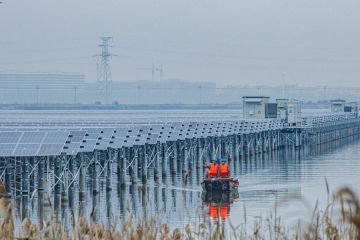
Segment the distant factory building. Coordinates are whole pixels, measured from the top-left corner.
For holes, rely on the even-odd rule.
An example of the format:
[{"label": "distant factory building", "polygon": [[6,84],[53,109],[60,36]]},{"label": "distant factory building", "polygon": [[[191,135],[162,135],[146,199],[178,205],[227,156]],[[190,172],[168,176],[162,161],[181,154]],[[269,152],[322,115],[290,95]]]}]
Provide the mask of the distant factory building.
[{"label": "distant factory building", "polygon": [[73,103],[76,98],[77,91],[85,84],[85,76],[82,74],[56,73],[0,73],[0,103]]},{"label": "distant factory building", "polygon": [[91,103],[95,102],[113,104],[111,103],[128,104],[168,104],[181,103],[185,104],[212,103],[216,102],[216,84],[207,82],[189,82],[177,80],[151,81],[147,81],[124,82],[116,81],[108,82],[107,85],[103,82],[87,83],[84,87],[84,93],[86,93],[82,98],[85,103]]},{"label": "distant factory building", "polygon": [[178,80],[150,81],[123,81],[95,82],[85,82],[85,76],[82,74],[60,73],[0,73],[0,104],[10,104],[14,103],[25,104],[41,104],[50,103],[71,104],[75,103],[94,104],[174,104],[179,103],[188,104],[211,103],[216,103],[216,84],[209,82],[189,82]]}]

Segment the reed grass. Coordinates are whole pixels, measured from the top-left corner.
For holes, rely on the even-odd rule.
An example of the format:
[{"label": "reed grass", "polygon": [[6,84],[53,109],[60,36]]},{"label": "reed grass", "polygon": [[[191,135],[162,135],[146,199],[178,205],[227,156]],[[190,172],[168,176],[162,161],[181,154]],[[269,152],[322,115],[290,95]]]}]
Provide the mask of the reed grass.
[{"label": "reed grass", "polygon": [[[297,225],[290,228],[283,223],[275,208],[272,214],[265,218],[258,218],[251,222],[245,216],[244,223],[234,227],[229,219],[227,229],[220,220],[215,221],[209,218],[204,218],[195,226],[187,224],[182,228],[172,228],[168,223],[163,223],[155,218],[144,220],[136,220],[135,215],[130,215],[127,219],[119,224],[119,219],[113,219],[112,224],[106,228],[101,225],[93,223],[89,223],[86,217],[78,217],[72,210],[72,227],[70,231],[66,231],[62,223],[54,221],[52,222],[44,222],[42,229],[36,224],[32,223],[30,219],[25,218],[22,223],[22,231],[19,233],[15,232],[11,202],[3,193],[4,189],[0,183],[0,239],[56,239],[63,240],[67,239],[82,240],[93,239],[118,240],[122,239],[131,240],[152,240],[159,239],[163,240],[198,239],[209,239],[213,240],[222,239],[242,239],[259,240],[266,239],[275,240],[279,239],[314,240],[326,239],[331,240],[349,239],[350,240],[360,240],[360,202],[358,197],[355,192],[348,188],[341,188],[328,198],[328,204],[325,209],[319,210],[316,204],[311,218],[308,224],[303,227],[300,222]],[[247,224],[252,224],[251,232],[248,229]]]}]

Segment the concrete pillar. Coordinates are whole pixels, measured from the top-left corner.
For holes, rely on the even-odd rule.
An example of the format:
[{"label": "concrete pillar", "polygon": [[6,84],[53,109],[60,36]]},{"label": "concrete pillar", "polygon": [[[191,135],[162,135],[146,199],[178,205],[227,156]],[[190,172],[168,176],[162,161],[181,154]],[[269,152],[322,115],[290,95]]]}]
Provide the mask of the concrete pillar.
[{"label": "concrete pillar", "polygon": [[21,164],[22,168],[21,182],[22,188],[22,195],[28,195],[29,193],[29,157],[24,157],[22,160]]},{"label": "concrete pillar", "polygon": [[177,163],[176,165],[177,161],[176,159],[177,153],[176,141],[172,141],[174,142],[170,142],[169,144],[172,150],[172,154],[169,156],[170,170],[171,175],[175,175],[176,173]]},{"label": "concrete pillar", "polygon": [[35,188],[35,172],[36,172],[34,168],[35,166],[35,158],[37,157],[30,157],[29,160],[30,161],[29,164],[31,168],[30,168],[32,172],[29,177],[29,188],[30,194],[34,192]]},{"label": "concrete pillar", "polygon": [[118,169],[118,175],[120,186],[122,189],[125,188],[126,182],[126,166],[125,161],[126,163],[125,154],[125,150],[124,148],[122,149],[117,149],[116,151],[117,159],[118,165],[117,163]]},{"label": "concrete pillar", "polygon": [[107,162],[107,166],[105,166],[106,168],[106,190],[107,192],[112,191],[112,163],[114,158],[113,154],[114,156],[116,152],[110,151],[109,154],[109,161]]},{"label": "concrete pillar", "polygon": [[182,150],[182,173],[186,173],[187,172],[188,162],[187,164],[188,159],[187,152],[187,143],[185,139],[182,143],[183,143]]},{"label": "concrete pillar", "polygon": [[85,153],[81,153],[80,158],[80,165],[79,182],[79,200],[81,201],[85,200],[85,186],[86,170]]},{"label": "concrete pillar", "polygon": [[202,141],[202,139],[201,138],[194,140],[197,142],[196,145],[195,156],[196,154],[195,158],[196,164],[196,169],[200,169],[203,164],[203,156],[200,156]]},{"label": "concrete pillar", "polygon": [[136,161],[137,156],[135,156],[136,154],[135,146],[127,149],[128,153],[128,157],[127,157],[129,164],[132,164],[129,166],[130,180],[132,184],[136,184],[137,180],[137,168],[136,164],[137,160]]},{"label": "concrete pillar", "polygon": [[12,159],[10,158],[5,158],[6,169],[5,176],[5,186],[7,193],[10,193],[11,191],[11,178],[13,171],[13,166]]},{"label": "concrete pillar", "polygon": [[99,188],[99,179],[98,175],[100,171],[98,170],[100,169],[99,162],[99,153],[96,149],[94,152],[94,161],[92,165],[92,179],[93,195],[97,195],[98,194],[100,189]]},{"label": "concrete pillar", "polygon": [[166,167],[167,163],[167,144],[166,142],[162,144],[161,151],[162,151],[161,158],[161,163],[162,177],[166,177],[167,175],[167,171]]},{"label": "concrete pillar", "polygon": [[159,178],[159,162],[161,155],[161,147],[160,143],[157,143],[156,146],[156,154],[154,162],[154,179],[156,182]]}]

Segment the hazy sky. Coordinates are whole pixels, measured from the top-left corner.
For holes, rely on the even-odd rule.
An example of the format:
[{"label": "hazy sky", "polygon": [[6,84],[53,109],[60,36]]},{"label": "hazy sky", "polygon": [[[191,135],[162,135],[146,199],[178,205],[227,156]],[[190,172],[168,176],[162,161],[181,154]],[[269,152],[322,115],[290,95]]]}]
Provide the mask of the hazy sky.
[{"label": "hazy sky", "polygon": [[151,78],[151,64],[163,65],[165,78],[174,78],[189,81],[214,81],[220,85],[235,84],[282,84],[282,73],[286,73],[286,83],[305,85],[319,85],[340,86],[346,84],[359,87],[360,69],[360,0],[177,0],[59,0],[2,0],[0,7],[0,71],[31,71],[81,72],[85,73],[88,81],[94,81],[96,77],[96,60],[91,56],[99,52],[98,45],[100,36],[114,36],[113,52],[120,55],[112,60],[113,81],[131,81]]}]

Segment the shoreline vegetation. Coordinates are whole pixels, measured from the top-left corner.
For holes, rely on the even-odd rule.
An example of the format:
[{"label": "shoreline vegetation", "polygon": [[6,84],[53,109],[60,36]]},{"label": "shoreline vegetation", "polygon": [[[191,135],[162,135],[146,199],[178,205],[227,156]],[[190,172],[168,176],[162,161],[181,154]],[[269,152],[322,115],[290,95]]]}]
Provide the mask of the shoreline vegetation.
[{"label": "shoreline vegetation", "polygon": [[[143,220],[137,220],[132,214],[120,224],[116,218],[108,228],[98,224],[89,223],[85,217],[78,217],[72,210],[72,217],[71,230],[69,231],[60,223],[55,221],[51,222],[43,222],[41,230],[39,225],[33,223],[27,218],[23,219],[20,231],[16,230],[13,217],[13,207],[10,199],[6,192],[3,184],[0,184],[0,239],[60,239],[60,240],[71,239],[79,240],[86,239],[95,239],[118,240],[122,239],[131,240],[153,240],[158,239],[165,240],[196,239],[250,239],[259,240],[266,239],[275,240],[279,239],[314,240],[326,239],[333,240],[347,239],[352,240],[360,240],[360,200],[354,191],[345,187],[340,189],[333,194],[331,200],[328,184],[326,184],[328,195],[328,203],[325,209],[319,209],[315,207],[311,218],[307,226],[301,226],[300,222],[297,226],[285,226],[277,212],[276,207],[271,215],[266,218],[262,218],[236,226],[233,226],[229,220],[227,228],[220,220],[214,220],[209,217],[204,218],[195,226],[186,223],[183,228],[171,228],[170,224],[163,223],[155,218]],[[246,224],[253,226],[250,231],[245,228]]]}]

